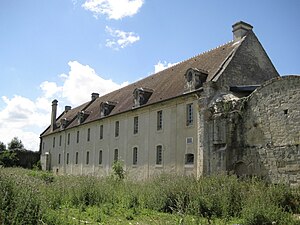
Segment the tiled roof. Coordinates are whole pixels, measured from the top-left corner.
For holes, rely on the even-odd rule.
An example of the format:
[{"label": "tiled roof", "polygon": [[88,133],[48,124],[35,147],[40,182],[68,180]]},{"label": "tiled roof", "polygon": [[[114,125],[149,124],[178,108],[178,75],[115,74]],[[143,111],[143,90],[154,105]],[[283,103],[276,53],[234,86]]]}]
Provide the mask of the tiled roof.
[{"label": "tiled roof", "polygon": [[[184,75],[189,68],[195,68],[208,72],[207,81],[212,80],[222,67],[224,63],[240,45],[242,41],[231,41],[231,42],[183,61],[171,67],[122,88],[107,94],[98,98],[92,102],[88,102],[67,112],[62,114],[57,120],[57,124],[62,118],[66,118],[69,122],[66,129],[77,126],[78,122],[76,118],[78,112],[84,110],[88,111],[89,115],[82,124],[100,119],[100,106],[101,102],[110,101],[118,103],[116,105],[109,115],[110,116],[125,112],[133,109],[134,104],[133,97],[133,91],[137,88],[148,88],[154,90],[148,101],[142,107],[179,96],[180,96],[184,93],[185,79]],[[52,133],[49,126],[42,134],[42,136]],[[61,128],[57,128],[54,132],[59,131]]]}]

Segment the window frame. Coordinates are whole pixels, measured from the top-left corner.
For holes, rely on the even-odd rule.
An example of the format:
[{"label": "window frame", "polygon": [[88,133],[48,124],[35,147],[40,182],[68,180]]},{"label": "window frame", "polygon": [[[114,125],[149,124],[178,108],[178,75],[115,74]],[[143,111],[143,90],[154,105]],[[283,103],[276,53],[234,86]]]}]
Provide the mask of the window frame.
[{"label": "window frame", "polygon": [[119,133],[120,127],[120,122],[119,121],[115,121],[115,137],[119,137],[119,135],[120,131]]},{"label": "window frame", "polygon": [[90,136],[91,130],[92,129],[88,128],[87,133],[87,142],[91,141],[90,140]]},{"label": "window frame", "polygon": [[69,162],[69,153],[67,153],[66,156],[66,163],[68,166]]},{"label": "window frame", "polygon": [[163,114],[162,110],[158,110],[160,111],[157,111],[157,131],[164,129],[163,128]]},{"label": "window frame", "polygon": [[[193,153],[186,153],[185,156],[185,165],[190,166],[194,165],[195,157]],[[191,158],[192,156],[192,160],[191,162]]]},{"label": "window frame", "polygon": [[75,165],[77,165],[79,160],[79,153],[77,151],[75,154]]},{"label": "window frame", "polygon": [[99,159],[98,157],[99,162],[98,160],[99,165],[102,165],[103,163],[103,150],[101,150],[103,149],[99,150]]},{"label": "window frame", "polygon": [[99,130],[99,134],[100,132],[99,137],[101,141],[103,138],[104,129],[103,124],[101,124]]},{"label": "window frame", "polygon": [[132,165],[133,164],[135,167],[137,165],[138,161],[138,148],[137,147],[133,147],[132,151],[133,157]]},{"label": "window frame", "polygon": [[88,150],[86,153],[86,165],[89,165],[89,160],[90,152]]},{"label": "window frame", "polygon": [[186,105],[186,126],[192,126],[194,122],[194,114],[193,103],[190,103]]},{"label": "window frame", "polygon": [[156,165],[158,166],[162,166],[163,164],[163,150],[162,145],[157,145],[156,148]]},{"label": "window frame", "polygon": [[139,126],[139,117],[137,116],[134,117],[133,126],[133,134],[136,134],[134,135],[138,134]]},{"label": "window frame", "polygon": [[119,151],[116,147],[116,149],[114,149],[114,162],[117,162],[119,159]]}]

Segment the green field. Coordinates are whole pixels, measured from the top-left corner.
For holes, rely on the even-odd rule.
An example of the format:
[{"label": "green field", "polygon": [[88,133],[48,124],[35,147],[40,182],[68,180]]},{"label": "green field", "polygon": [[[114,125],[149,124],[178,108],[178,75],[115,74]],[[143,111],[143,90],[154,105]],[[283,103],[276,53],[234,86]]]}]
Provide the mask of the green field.
[{"label": "green field", "polygon": [[114,177],[100,178],[84,176],[54,176],[50,173],[16,168],[0,168],[0,224],[28,224],[32,225],[39,224],[57,225],[62,224],[188,224],[294,224],[300,224],[295,215],[300,213],[300,188],[295,189],[282,185],[269,185],[257,179],[239,180],[234,176],[217,176],[205,177],[198,180],[192,177],[187,177],[171,175],[164,175],[142,182],[131,181]]}]

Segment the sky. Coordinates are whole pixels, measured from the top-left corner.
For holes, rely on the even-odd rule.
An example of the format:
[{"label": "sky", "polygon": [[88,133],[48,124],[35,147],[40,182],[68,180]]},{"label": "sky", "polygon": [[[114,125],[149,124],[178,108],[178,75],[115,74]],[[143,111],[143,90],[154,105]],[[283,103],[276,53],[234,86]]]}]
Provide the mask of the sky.
[{"label": "sky", "polygon": [[280,75],[300,74],[299,54],[300,50],[300,0],[229,0],[225,1],[215,0],[85,0],[0,0],[0,141],[6,144],[14,137],[21,139],[26,149],[37,151],[39,147],[39,135],[50,125],[51,103],[53,99],[58,99],[58,115],[63,111],[65,104],[75,107],[91,99],[91,93],[96,92],[102,95],[143,78],[181,61],[226,43],[232,40],[232,26],[235,22],[244,21],[251,24],[255,32]]}]

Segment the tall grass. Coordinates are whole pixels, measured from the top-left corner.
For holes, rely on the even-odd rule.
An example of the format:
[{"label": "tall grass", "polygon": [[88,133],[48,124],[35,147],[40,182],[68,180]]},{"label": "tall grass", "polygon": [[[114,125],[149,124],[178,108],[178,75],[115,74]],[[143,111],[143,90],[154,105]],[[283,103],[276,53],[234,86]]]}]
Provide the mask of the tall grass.
[{"label": "tall grass", "polygon": [[[208,223],[217,218],[227,221],[233,218],[241,218],[244,224],[297,224],[291,214],[300,212],[300,189],[295,189],[282,185],[272,185],[256,179],[240,181],[234,176],[217,176],[205,177],[198,180],[192,177],[173,175],[162,175],[143,182],[134,182],[127,180],[114,179],[113,177],[101,178],[82,176],[54,176],[50,173],[40,172],[21,169],[10,169],[0,169],[0,224],[72,224],[68,218],[68,211],[75,208],[83,215],[90,208],[96,208],[95,220],[100,222],[104,215],[110,216],[113,210],[117,209],[130,211],[125,217],[129,220],[144,210],[149,210],[185,216],[190,215],[201,218],[206,218]],[[63,209],[64,215],[55,214],[57,208],[59,213]]]}]

